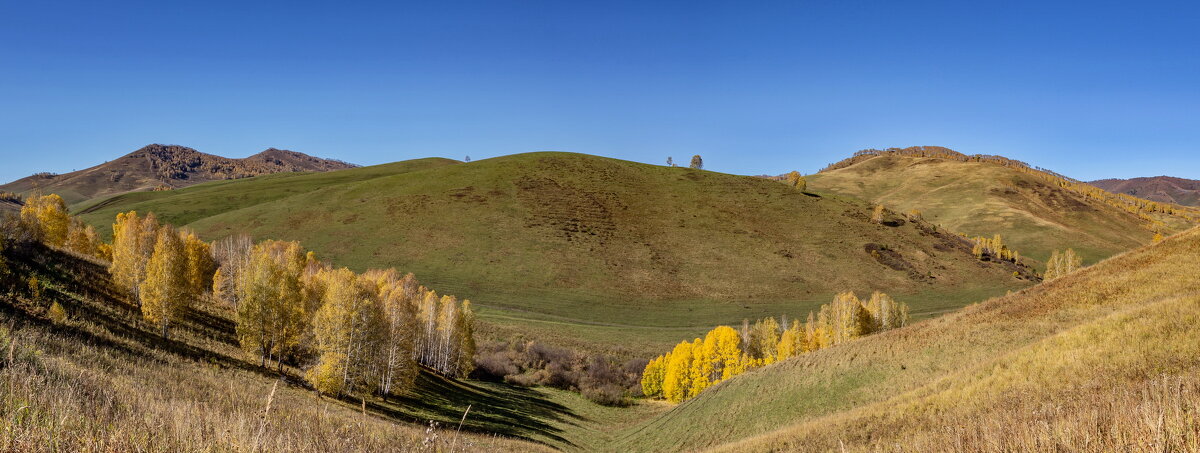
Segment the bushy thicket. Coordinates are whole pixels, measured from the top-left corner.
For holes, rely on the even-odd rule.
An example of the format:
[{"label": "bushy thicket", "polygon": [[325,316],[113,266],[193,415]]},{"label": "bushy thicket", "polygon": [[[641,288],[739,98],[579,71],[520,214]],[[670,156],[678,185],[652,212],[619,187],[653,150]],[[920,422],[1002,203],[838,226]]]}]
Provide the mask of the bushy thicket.
[{"label": "bushy thicket", "polygon": [[640,375],[646,364],[646,360],[634,359],[618,364],[608,357],[582,353],[533,341],[515,340],[504,342],[487,342],[477,349],[475,378],[495,380],[521,386],[533,386],[540,385],[579,392],[591,401],[606,405],[627,405],[630,398],[641,396]]}]

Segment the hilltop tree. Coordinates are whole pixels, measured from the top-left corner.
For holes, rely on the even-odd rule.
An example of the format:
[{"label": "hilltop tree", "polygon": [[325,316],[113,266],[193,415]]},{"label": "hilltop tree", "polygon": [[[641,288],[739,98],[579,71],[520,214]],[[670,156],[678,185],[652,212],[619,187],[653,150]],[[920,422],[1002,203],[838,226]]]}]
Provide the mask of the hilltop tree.
[{"label": "hilltop tree", "polygon": [[671,156],[668,156],[666,161],[666,165],[669,167],[675,167],[675,165]]},{"label": "hilltop tree", "polygon": [[700,155],[694,155],[691,160],[689,167],[693,169],[703,169],[703,161]]},{"label": "hilltop tree", "polygon": [[183,313],[190,304],[192,298],[187,279],[187,265],[183,244],[176,232],[168,226],[160,229],[151,257],[145,268],[145,278],[141,285],[139,295],[143,317],[161,328],[163,337],[167,337],[169,325],[182,317]]},{"label": "hilltop tree", "polygon": [[797,171],[790,171],[786,176],[786,180],[789,185],[799,191],[804,192],[807,186],[806,179]]}]

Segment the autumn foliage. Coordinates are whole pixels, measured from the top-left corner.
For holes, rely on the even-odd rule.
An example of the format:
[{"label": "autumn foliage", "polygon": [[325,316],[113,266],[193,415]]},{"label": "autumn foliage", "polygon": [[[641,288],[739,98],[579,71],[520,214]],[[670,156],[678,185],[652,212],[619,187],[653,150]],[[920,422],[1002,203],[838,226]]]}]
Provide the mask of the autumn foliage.
[{"label": "autumn foliage", "polygon": [[243,350],[258,357],[260,365],[282,369],[287,364],[306,370],[305,376],[317,390],[334,395],[377,393],[386,396],[409,389],[421,365],[448,377],[464,377],[475,368],[474,314],[470,302],[420,286],[412,274],[402,275],[393,269],[368,271],[361,274],[321,262],[297,242],[265,241],[255,244],[247,236],[232,236],[214,244],[203,241],[193,233],[161,224],[153,214],[121,213],[115,217],[112,245],[100,241],[91,227],[69,215],[61,197],[50,195],[27,200],[17,221],[26,236],[46,244],[109,261],[109,273],[114,284],[165,337],[194,304],[207,303],[230,310],[236,322],[237,339]]},{"label": "autumn foliage", "polygon": [[708,332],[705,337],[679,343],[672,351],[650,361],[644,369],[641,383],[643,392],[648,397],[665,399],[672,402],[680,402],[691,398],[713,385],[749,370],[802,354],[843,343],[865,335],[906,325],[909,318],[908,307],[881,292],[874,292],[869,300],[861,300],[852,292],[837,294],[831,303],[821,306],[816,314],[810,312],[804,324],[795,319],[789,325],[786,319],[764,318],[754,323],[744,322],[740,332],[729,326],[719,326]]}]

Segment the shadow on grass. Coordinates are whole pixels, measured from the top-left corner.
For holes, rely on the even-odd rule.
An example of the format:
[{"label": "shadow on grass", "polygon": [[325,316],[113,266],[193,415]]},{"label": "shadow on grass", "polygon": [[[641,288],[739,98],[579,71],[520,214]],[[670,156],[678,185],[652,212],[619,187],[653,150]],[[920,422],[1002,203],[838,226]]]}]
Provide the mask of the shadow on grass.
[{"label": "shadow on grass", "polygon": [[[162,356],[151,352],[162,351],[187,359],[255,373],[266,377],[282,378],[292,386],[313,390],[303,379],[285,371],[282,376],[276,370],[183,341],[185,331],[197,337],[237,347],[235,322],[218,314],[192,309],[173,329],[175,338],[165,338],[152,326],[142,321],[139,309],[124,301],[124,297],[110,284],[107,270],[103,265],[37,244],[24,244],[4,251],[18,280],[9,281],[18,289],[31,274],[41,279],[41,297],[35,300],[28,297],[5,297],[0,303],[0,312],[16,323],[37,325],[60,335],[74,336],[83,342],[144,360],[163,362]],[[463,431],[493,434],[560,446],[575,446],[559,435],[562,430],[553,426],[552,422],[575,422],[583,419],[564,406],[549,400],[539,391],[504,384],[454,380],[442,377],[423,368],[418,375],[413,389],[404,394],[383,399],[367,398],[366,405],[371,412],[397,421],[425,424],[432,420],[449,429],[457,429],[467,407],[471,408],[462,426]],[[58,325],[46,318],[45,311],[53,301],[62,305],[72,322]],[[356,398],[341,398],[347,405],[358,406],[363,402]]]},{"label": "shadow on grass", "polygon": [[575,446],[560,435],[561,431],[549,422],[583,420],[567,407],[549,400],[536,390],[503,384],[455,380],[442,377],[423,368],[415,380],[413,389],[402,395],[389,397],[386,401],[377,399],[367,401],[368,408],[392,418],[420,423],[435,421],[450,429],[456,429],[469,405],[470,410],[462,424],[463,431],[495,434],[538,442]]}]

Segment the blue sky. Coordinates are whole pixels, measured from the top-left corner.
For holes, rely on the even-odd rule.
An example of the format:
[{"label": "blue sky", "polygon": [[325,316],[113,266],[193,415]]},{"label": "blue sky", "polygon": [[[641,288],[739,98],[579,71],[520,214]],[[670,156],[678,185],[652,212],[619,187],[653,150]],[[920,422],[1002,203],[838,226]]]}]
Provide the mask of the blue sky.
[{"label": "blue sky", "polygon": [[65,172],[101,163],[150,143],[180,144],[213,154],[242,157],[274,146],[366,165],[429,156],[482,158],[538,150],[566,150],[652,163],[702,154],[709,169],[742,174],[812,172],[861,148],[940,144],[968,153],[1002,154],[1083,179],[1167,174],[1200,179],[1200,8],[1186,2],[839,2],[538,2],[327,2],[77,2],[0,0],[0,180],[11,180],[39,171]]}]

